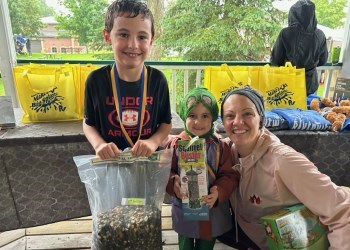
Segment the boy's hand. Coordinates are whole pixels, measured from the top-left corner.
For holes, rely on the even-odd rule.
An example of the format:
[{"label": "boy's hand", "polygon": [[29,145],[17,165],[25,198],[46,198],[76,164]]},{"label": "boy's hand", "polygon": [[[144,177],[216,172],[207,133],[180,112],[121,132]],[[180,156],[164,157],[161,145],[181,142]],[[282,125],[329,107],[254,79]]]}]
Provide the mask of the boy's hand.
[{"label": "boy's hand", "polygon": [[218,195],[217,186],[214,186],[210,188],[210,194],[206,196],[202,197],[204,198],[204,201],[209,208],[212,208],[216,202],[218,198]]},{"label": "boy's hand", "polygon": [[118,148],[114,143],[110,142],[111,143],[103,143],[98,146],[95,151],[97,156],[102,159],[106,159],[113,158],[119,155],[120,154],[120,150]]},{"label": "boy's hand", "polygon": [[154,153],[158,147],[159,146],[150,139],[145,139],[147,140],[138,140],[132,148],[131,150],[134,155],[136,156],[140,156],[147,157]]},{"label": "boy's hand", "polygon": [[174,192],[177,198],[182,200],[185,196],[185,192],[184,194],[183,192],[180,185],[180,179],[179,175],[174,175],[173,178],[174,178],[173,183],[174,181],[174,188],[173,186]]}]

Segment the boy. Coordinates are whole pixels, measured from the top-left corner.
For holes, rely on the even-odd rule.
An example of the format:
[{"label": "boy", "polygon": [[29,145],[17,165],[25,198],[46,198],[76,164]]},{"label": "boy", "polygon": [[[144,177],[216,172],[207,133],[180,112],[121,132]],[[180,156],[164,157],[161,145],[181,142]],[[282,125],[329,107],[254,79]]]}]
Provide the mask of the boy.
[{"label": "boy", "polygon": [[154,152],[171,131],[171,113],[167,81],[163,73],[158,70],[148,66],[144,66],[144,62],[154,42],[154,21],[152,13],[144,3],[134,0],[116,0],[107,9],[105,20],[104,39],[112,48],[114,54],[115,64],[106,66],[91,72],[86,82],[84,110],[84,117],[83,130],[88,140],[96,151],[96,155],[102,159],[113,158],[126,148],[130,147],[132,152],[136,156],[148,156]]},{"label": "boy", "polygon": [[[214,96],[206,88],[195,88],[186,95],[182,101],[179,114],[181,118],[185,123],[185,130],[171,142],[170,147],[174,148],[173,162],[170,176],[166,191],[172,196],[172,212],[173,228],[178,234],[180,250],[190,250],[194,249],[209,250],[213,249],[217,237],[231,229],[232,225],[229,204],[229,198],[233,190],[238,184],[239,174],[232,169],[232,160],[229,147],[219,140],[214,134],[214,122],[218,117],[218,107]],[[181,191],[177,155],[176,157],[177,140],[185,139],[188,140],[197,136],[200,138],[205,138],[207,158],[206,162],[209,182],[208,191],[209,195],[204,197],[204,201],[210,209],[209,216],[209,221],[204,221],[184,220],[182,206],[182,200],[186,194]]]}]

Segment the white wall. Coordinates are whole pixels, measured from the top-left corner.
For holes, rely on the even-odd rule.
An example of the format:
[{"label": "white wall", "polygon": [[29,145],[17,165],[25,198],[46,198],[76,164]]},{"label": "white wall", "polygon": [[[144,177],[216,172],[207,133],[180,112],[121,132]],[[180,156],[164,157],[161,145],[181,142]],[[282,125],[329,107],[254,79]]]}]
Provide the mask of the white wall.
[{"label": "white wall", "polygon": [[350,40],[349,42],[350,36],[350,0],[349,0],[348,5],[348,9],[347,13],[348,13],[345,25],[345,31],[342,49],[343,53],[340,58],[340,59],[343,63],[342,69],[340,75],[344,77],[350,77]]}]

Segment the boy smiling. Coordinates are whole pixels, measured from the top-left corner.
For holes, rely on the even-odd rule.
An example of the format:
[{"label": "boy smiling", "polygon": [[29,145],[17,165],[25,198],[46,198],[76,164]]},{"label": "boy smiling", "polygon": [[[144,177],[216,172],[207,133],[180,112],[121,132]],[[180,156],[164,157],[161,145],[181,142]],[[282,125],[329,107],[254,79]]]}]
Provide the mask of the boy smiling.
[{"label": "boy smiling", "polygon": [[153,16],[146,4],[135,0],[116,0],[107,9],[103,34],[105,41],[112,47],[115,63],[101,68],[91,72],[86,82],[84,110],[84,118],[83,128],[85,135],[97,154],[102,159],[113,158],[126,148],[130,147],[135,156],[148,156],[154,152],[171,131],[171,113],[167,80],[162,72],[154,68],[143,65],[154,42],[154,21]]}]

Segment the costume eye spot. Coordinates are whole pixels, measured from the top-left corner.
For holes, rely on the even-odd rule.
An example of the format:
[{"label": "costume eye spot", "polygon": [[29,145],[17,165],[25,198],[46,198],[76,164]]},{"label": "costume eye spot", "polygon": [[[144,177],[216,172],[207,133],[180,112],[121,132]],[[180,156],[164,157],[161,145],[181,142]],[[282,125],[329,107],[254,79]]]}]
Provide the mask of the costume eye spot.
[{"label": "costume eye spot", "polygon": [[190,108],[192,105],[192,104],[196,102],[196,98],[194,97],[190,97],[187,102],[186,106],[188,107],[186,108]]},{"label": "costume eye spot", "polygon": [[203,94],[202,99],[206,104],[211,105],[212,105],[212,99],[209,97],[204,95]]}]

